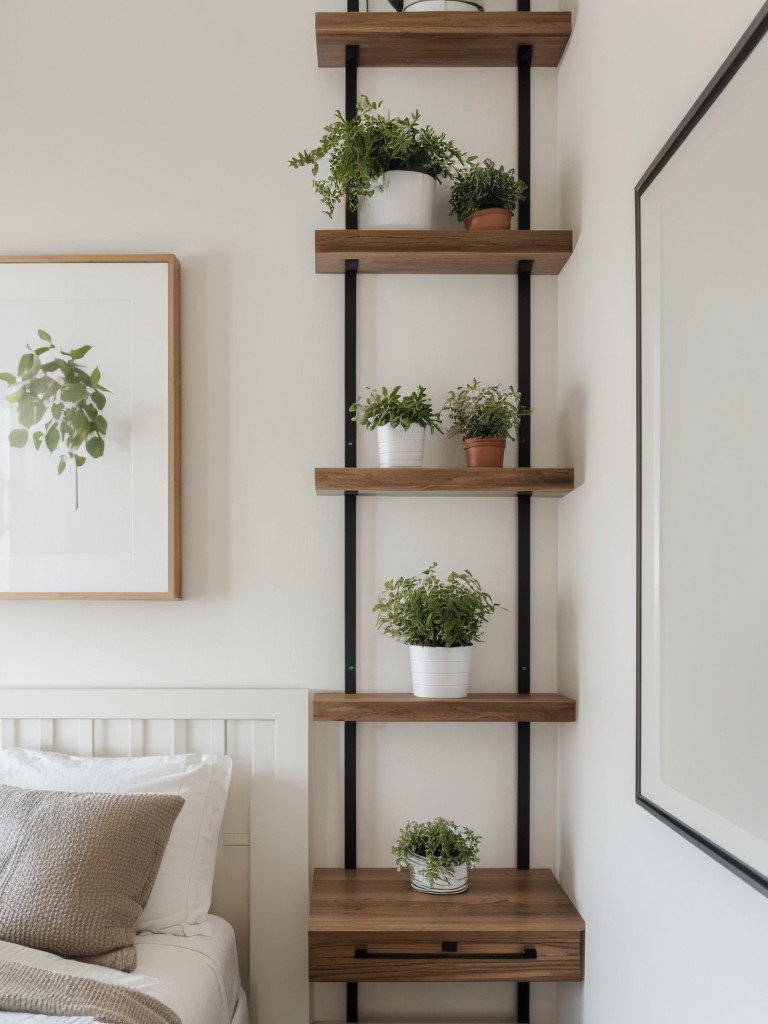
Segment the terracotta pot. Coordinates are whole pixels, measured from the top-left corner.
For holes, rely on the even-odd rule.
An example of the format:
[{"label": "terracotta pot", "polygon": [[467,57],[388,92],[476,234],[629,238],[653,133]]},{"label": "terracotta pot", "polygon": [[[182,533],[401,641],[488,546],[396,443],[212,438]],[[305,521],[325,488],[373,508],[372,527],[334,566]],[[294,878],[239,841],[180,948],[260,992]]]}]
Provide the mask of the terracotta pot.
[{"label": "terracotta pot", "polygon": [[506,438],[469,438],[464,441],[464,448],[466,452],[468,467],[477,468],[499,468],[503,466],[504,455],[506,444]]},{"label": "terracotta pot", "polygon": [[468,230],[509,230],[511,226],[512,213],[506,209],[493,207],[479,209],[464,220],[464,227]]}]

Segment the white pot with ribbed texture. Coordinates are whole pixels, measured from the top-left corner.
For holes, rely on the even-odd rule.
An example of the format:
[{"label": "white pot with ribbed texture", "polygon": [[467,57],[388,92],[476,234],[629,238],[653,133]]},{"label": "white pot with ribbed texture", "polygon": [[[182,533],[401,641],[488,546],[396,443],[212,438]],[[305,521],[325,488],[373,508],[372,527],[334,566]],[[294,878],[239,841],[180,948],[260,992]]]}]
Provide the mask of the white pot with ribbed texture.
[{"label": "white pot with ribbed texture", "polygon": [[414,424],[408,427],[385,425],[376,428],[379,462],[379,466],[383,468],[398,467],[422,467],[426,427]]},{"label": "white pot with ribbed texture", "polygon": [[457,11],[461,12],[484,11],[484,0],[405,0],[404,7],[404,12],[449,11]]},{"label": "white pot with ribbed texture", "polygon": [[473,646],[447,648],[443,647],[428,647],[409,645],[413,692],[414,696],[427,698],[466,697],[468,692]]},{"label": "white pot with ribbed texture", "polygon": [[430,230],[432,225],[432,214],[436,185],[435,179],[430,175],[415,171],[398,170],[386,172],[380,181],[383,185],[382,189],[376,188],[372,196],[363,198],[360,204],[360,227],[364,229],[393,229]]}]

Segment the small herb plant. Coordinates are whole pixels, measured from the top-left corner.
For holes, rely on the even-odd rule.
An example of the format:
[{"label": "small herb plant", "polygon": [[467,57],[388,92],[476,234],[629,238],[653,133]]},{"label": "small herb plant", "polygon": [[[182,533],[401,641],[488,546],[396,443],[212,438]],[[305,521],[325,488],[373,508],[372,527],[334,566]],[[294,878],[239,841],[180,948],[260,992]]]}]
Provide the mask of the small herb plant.
[{"label": "small herb plant", "polygon": [[468,571],[458,572],[452,571],[444,582],[435,574],[436,562],[417,576],[386,581],[384,589],[373,608],[377,615],[376,624],[383,633],[408,645],[449,648],[470,646],[479,640],[484,624],[499,605],[484,591],[475,577]]},{"label": "small herb plant", "polygon": [[465,440],[469,438],[509,438],[513,441],[522,417],[532,411],[521,404],[521,393],[511,385],[505,388],[500,385],[482,386],[476,378],[470,383],[450,391],[442,409],[452,421],[446,435],[450,437],[459,435]]},{"label": "small herb plant", "polygon": [[24,448],[30,438],[37,451],[44,445],[48,452],[58,456],[58,475],[63,473],[69,460],[76,471],[85,464],[87,456],[97,459],[103,456],[108,425],[103,413],[108,391],[101,382],[101,373],[97,366],[90,372],[80,361],[93,347],[86,345],[67,351],[57,349],[47,332],[38,329],[38,337],[44,344],[33,349],[27,344],[28,351],[21,357],[16,373],[0,372],[0,379],[9,385],[5,400],[16,406],[20,426],[9,433],[11,447]]},{"label": "small herb plant", "polygon": [[411,394],[403,396],[400,393],[402,386],[398,385],[389,390],[383,386],[380,390],[368,389],[370,393],[365,400],[360,400],[349,407],[353,421],[370,430],[383,426],[402,427],[406,429],[413,425],[422,426],[429,429],[432,434],[436,430],[441,431],[439,413],[434,412],[431,400],[427,394],[424,386],[420,385]]},{"label": "small herb plant", "polygon": [[501,165],[497,167],[491,160],[486,159],[482,163],[460,168],[455,173],[450,195],[450,203],[451,213],[462,221],[480,209],[492,207],[502,208],[514,213],[518,202],[522,201],[527,187],[525,183],[516,177],[514,169],[507,170]]},{"label": "small herb plant", "polygon": [[426,863],[422,870],[425,877],[432,884],[439,880],[449,880],[454,868],[465,862],[470,870],[477,862],[481,837],[467,827],[457,825],[441,816],[427,822],[408,821],[401,830],[392,851],[395,856],[398,870],[407,866],[407,855],[411,853],[425,858]]},{"label": "small herb plant", "polygon": [[[381,101],[372,101],[362,95],[358,101],[355,116],[348,121],[339,109],[335,113],[335,120],[326,126],[317,147],[300,153],[288,160],[292,167],[310,166],[314,181],[314,189],[319,195],[329,217],[346,197],[350,210],[357,210],[361,199],[372,196],[376,188],[383,188],[379,180],[387,170],[411,170],[429,174],[439,181],[451,177],[457,165],[465,166],[475,159],[466,155],[450,140],[430,126],[421,124],[418,109],[409,117],[391,117],[380,113]],[[320,161],[329,157],[328,177],[320,178]]]}]

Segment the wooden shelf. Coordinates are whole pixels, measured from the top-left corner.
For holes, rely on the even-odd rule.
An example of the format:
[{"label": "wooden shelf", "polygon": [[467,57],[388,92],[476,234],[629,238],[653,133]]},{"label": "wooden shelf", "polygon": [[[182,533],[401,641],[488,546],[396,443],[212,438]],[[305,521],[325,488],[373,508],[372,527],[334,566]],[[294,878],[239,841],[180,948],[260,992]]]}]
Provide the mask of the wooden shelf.
[{"label": "wooden shelf", "polygon": [[401,494],[471,496],[513,496],[529,493],[534,496],[559,498],[571,492],[574,487],[573,468],[518,468],[500,469],[478,468],[344,468],[335,468],[316,468],[315,473],[315,488],[318,495],[335,495],[347,493],[369,495],[392,495]]},{"label": "wooden shelf", "polygon": [[315,237],[315,273],[344,273],[346,260],[357,260],[359,273],[409,274],[516,274],[522,261],[532,262],[531,272],[536,275],[555,275],[559,273],[572,253],[572,232],[563,230],[453,231],[368,230],[316,230]]},{"label": "wooden shelf", "polygon": [[409,693],[362,693],[318,692],[313,695],[313,721],[420,722],[539,722],[544,723],[573,722],[576,718],[576,705],[573,699],[553,693],[521,694],[513,693],[474,693],[460,699],[418,698]]},{"label": "wooden shelf", "polygon": [[441,896],[412,891],[406,873],[390,869],[357,869],[315,869],[309,915],[309,976],[311,981],[480,981],[505,980],[578,981],[582,979],[584,922],[549,870],[473,869],[468,892]]},{"label": "wooden shelf", "polygon": [[359,67],[512,67],[517,65],[519,45],[532,46],[532,67],[557,67],[571,34],[571,12],[533,13],[412,13],[400,15],[394,13],[377,14],[357,13],[316,13],[316,42],[319,67],[345,67],[345,46],[359,46]]}]

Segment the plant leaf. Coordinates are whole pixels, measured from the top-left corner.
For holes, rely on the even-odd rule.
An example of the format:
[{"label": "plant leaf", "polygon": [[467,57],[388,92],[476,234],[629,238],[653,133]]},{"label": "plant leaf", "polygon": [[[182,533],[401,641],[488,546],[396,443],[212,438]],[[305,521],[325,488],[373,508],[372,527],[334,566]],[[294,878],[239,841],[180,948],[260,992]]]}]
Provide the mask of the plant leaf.
[{"label": "plant leaf", "polygon": [[9,384],[15,384],[17,380],[16,376],[9,373],[2,372],[4,373],[0,373],[0,380],[2,380]]},{"label": "plant leaf", "polygon": [[74,360],[81,359],[87,352],[91,350],[92,346],[90,345],[84,345],[68,353]]},{"label": "plant leaf", "polygon": [[81,383],[65,385],[61,390],[61,397],[64,402],[77,403],[86,398],[88,392],[85,386]]},{"label": "plant leaf", "polygon": [[100,368],[96,367],[91,374],[90,378],[92,386],[96,387],[101,379],[101,373]]},{"label": "plant leaf", "polygon": [[50,343],[52,339],[50,335],[46,332],[39,328],[37,332],[39,338],[42,340]]},{"label": "plant leaf", "polygon": [[83,456],[79,455],[75,455],[75,462],[77,467],[82,467],[85,463],[87,459]]},{"label": "plant leaf", "polygon": [[20,401],[19,406],[19,421],[23,427],[30,427],[39,422],[45,414],[46,410],[46,406],[44,402],[36,398],[30,394],[25,394]]},{"label": "plant leaf", "polygon": [[60,441],[60,433],[58,428],[55,424],[50,427],[45,436],[46,448],[52,453],[58,448]]},{"label": "plant leaf", "polygon": [[66,458],[62,455],[60,458],[57,471],[58,475],[61,475],[64,471],[66,467]]},{"label": "plant leaf", "polygon": [[11,447],[22,448],[26,445],[29,435],[26,429],[17,428],[11,431],[9,435],[9,439]]},{"label": "plant leaf", "polygon": [[94,458],[100,458],[104,452],[104,441],[100,436],[96,435],[88,439],[86,443],[86,449],[89,455]]},{"label": "plant leaf", "polygon": [[31,351],[30,353],[26,353],[21,357],[18,368],[18,377],[26,377],[32,372],[34,372],[34,367],[36,356]]},{"label": "plant leaf", "polygon": [[91,394],[91,399],[93,403],[99,410],[103,410],[106,403],[106,398],[100,391],[96,391]]}]

